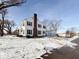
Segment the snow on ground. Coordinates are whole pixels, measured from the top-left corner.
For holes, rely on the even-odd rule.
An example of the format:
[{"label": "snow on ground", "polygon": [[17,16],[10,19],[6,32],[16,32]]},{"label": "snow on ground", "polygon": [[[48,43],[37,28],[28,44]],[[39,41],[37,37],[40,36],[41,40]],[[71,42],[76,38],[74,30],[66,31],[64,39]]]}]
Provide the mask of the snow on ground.
[{"label": "snow on ground", "polygon": [[56,37],[56,39],[54,38],[50,38],[50,39],[46,37],[44,38],[29,38],[31,39],[27,38],[21,38],[13,36],[3,36],[5,37],[0,37],[0,59],[33,59],[41,57],[39,56],[43,54],[48,50],[49,51],[57,48],[58,49],[64,46],[69,46],[73,48],[73,47],[77,45],[78,44],[72,43],[70,41],[66,40],[63,39],[65,38],[61,38],[59,41]]},{"label": "snow on ground", "polygon": [[75,36],[72,38],[70,38],[70,41],[74,41],[72,40],[79,38],[79,36]]}]

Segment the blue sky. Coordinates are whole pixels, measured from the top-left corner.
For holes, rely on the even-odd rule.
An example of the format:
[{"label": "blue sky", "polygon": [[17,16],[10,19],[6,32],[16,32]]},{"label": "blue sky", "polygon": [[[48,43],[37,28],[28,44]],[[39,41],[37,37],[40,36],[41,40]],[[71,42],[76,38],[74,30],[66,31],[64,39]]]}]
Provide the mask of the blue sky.
[{"label": "blue sky", "polygon": [[6,17],[7,19],[14,20],[17,24],[18,26],[22,20],[29,17],[33,16],[34,13],[37,13],[40,20],[50,19],[48,20],[57,19],[62,19],[62,22],[61,27],[59,31],[62,32],[66,31],[68,28],[73,27],[77,27],[78,30],[79,28],[79,0],[27,0],[27,2],[21,6],[19,7],[12,7],[8,9],[8,13]]}]

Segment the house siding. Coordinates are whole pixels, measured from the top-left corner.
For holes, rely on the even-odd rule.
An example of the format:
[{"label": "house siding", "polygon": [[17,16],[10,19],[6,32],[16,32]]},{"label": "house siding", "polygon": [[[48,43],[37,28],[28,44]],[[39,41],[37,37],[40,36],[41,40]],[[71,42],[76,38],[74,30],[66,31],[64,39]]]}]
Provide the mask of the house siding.
[{"label": "house siding", "polygon": [[[34,14],[34,16],[26,19],[22,21],[22,22],[19,28],[19,35],[26,36],[30,36],[34,37],[45,36],[47,34],[43,34],[43,31],[47,32],[46,31],[46,29],[42,27],[44,26],[46,25],[44,25],[40,22],[39,22],[37,18],[37,14]],[[32,30],[32,34],[27,34],[27,30]],[[28,25],[27,26],[27,22],[32,22],[32,26]],[[38,27],[38,24],[42,25],[41,26],[41,28]],[[38,31],[41,31],[41,34],[38,34]]]}]

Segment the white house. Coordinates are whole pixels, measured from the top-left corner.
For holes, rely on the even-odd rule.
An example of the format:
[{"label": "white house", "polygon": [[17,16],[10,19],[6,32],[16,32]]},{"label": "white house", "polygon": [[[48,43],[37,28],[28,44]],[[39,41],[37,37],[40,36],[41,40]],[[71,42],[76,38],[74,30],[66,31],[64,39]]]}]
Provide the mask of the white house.
[{"label": "white house", "polygon": [[24,19],[21,23],[19,27],[19,35],[26,36],[37,37],[41,36],[45,36],[46,34],[46,27],[43,23],[38,20],[37,15],[38,14],[34,14],[34,16],[29,18]]}]

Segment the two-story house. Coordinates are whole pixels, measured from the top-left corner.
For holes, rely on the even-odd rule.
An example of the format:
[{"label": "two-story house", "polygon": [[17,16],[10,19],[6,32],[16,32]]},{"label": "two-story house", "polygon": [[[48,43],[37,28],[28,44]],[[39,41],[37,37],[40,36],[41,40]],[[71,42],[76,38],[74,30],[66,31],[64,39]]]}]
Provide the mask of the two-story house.
[{"label": "two-story house", "polygon": [[27,18],[22,21],[19,28],[19,35],[33,37],[42,37],[46,35],[46,27],[43,23],[38,20],[36,12],[33,17]]}]

